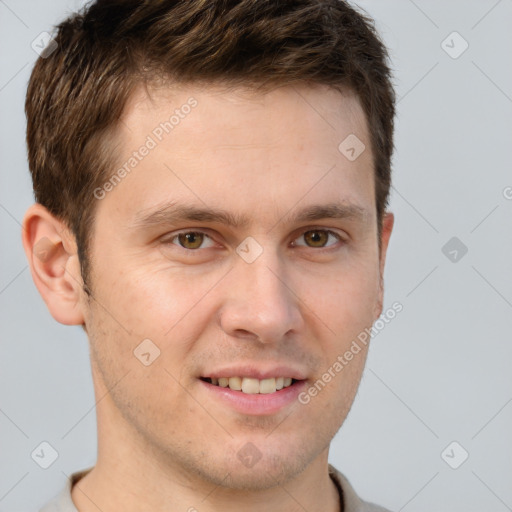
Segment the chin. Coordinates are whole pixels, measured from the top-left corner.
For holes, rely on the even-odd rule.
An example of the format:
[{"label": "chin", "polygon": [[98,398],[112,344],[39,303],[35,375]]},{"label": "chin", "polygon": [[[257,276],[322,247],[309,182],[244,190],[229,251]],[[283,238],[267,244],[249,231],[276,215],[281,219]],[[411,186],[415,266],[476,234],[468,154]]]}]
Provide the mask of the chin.
[{"label": "chin", "polygon": [[292,479],[306,469],[307,465],[314,459],[315,455],[308,443],[286,443],[286,439],[275,439],[273,443],[270,437],[259,437],[253,443],[249,440],[241,445],[237,444],[237,450],[226,459],[226,473],[230,473],[222,485],[234,489],[254,490],[255,491],[273,488],[283,484]]},{"label": "chin", "polygon": [[219,485],[226,488],[250,491],[260,491],[277,487],[287,482],[305,469],[305,465],[296,457],[285,459],[279,456],[272,454],[265,454],[253,467],[245,467],[238,459],[229,463],[223,476],[225,479]]}]

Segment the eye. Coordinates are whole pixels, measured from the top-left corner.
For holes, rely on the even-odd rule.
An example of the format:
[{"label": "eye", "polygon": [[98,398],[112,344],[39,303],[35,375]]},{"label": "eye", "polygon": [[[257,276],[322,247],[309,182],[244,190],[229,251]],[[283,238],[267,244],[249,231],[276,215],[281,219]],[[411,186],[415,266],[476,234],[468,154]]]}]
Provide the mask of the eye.
[{"label": "eye", "polygon": [[[311,229],[302,233],[300,237],[293,242],[291,246],[303,246],[311,248],[328,248],[336,245],[337,242],[344,242],[343,237],[334,231],[319,228],[317,229]],[[199,231],[184,231],[174,235],[164,242],[168,244],[177,245],[182,248],[189,251],[196,251],[200,249],[207,249],[215,246],[215,242],[205,232]],[[298,242],[302,237],[306,243]]]},{"label": "eye", "polygon": [[[178,245],[185,249],[191,250],[195,250],[201,248],[206,248],[215,246],[212,240],[207,234],[200,231],[187,231],[175,235],[167,242],[173,244]],[[205,247],[201,247],[202,243],[207,239],[210,241],[210,245]],[[178,243],[174,244],[174,240],[178,240]]]},{"label": "eye", "polygon": [[[303,237],[307,244],[301,244],[294,241],[293,246],[303,246],[315,248],[320,248],[329,247],[336,244],[336,241],[343,241],[342,237],[338,234],[330,230],[320,229],[312,229],[314,230],[309,230],[303,233],[297,240]],[[335,239],[333,243],[327,244],[330,236]]]}]

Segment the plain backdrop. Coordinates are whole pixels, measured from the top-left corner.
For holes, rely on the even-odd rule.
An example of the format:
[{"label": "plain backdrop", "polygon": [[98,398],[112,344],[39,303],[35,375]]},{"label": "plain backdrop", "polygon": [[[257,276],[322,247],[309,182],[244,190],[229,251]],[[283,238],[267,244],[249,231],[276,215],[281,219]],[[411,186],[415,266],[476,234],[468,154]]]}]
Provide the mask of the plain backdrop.
[{"label": "plain backdrop", "polygon": [[[346,475],[361,496],[398,512],[504,512],[512,509],[512,273],[512,133],[511,0],[367,0],[357,3],[372,16],[390,50],[398,98],[391,209],[396,217],[385,275],[385,310],[398,300],[404,309],[374,337],[362,382],[349,417],[331,444],[330,461]],[[0,291],[1,338],[0,381],[0,512],[35,512],[62,488],[68,474],[93,465],[96,459],[96,419],[87,341],[81,328],[59,325],[49,314],[32,281],[22,247],[20,222],[33,197],[25,146],[24,96],[29,75],[37,55],[30,45],[37,37],[83,3],[70,0],[0,0],[0,180],[0,224],[1,242]],[[30,455],[45,441],[57,451],[59,457],[47,470],[40,467]]]}]

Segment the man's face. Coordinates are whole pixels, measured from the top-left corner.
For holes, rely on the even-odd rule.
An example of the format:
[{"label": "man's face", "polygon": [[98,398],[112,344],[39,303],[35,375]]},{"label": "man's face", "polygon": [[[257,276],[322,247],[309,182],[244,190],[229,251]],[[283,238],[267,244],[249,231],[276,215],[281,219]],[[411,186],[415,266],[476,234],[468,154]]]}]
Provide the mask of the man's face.
[{"label": "man's face", "polygon": [[[98,405],[99,443],[111,443],[102,449],[136,458],[154,458],[161,471],[171,467],[192,472],[217,485],[254,489],[272,486],[304,470],[311,462],[327,455],[328,445],[347,415],[355,395],[366,358],[365,347],[305,405],[297,397],[309,388],[345,353],[361,331],[371,326],[381,311],[382,295],[372,159],[367,126],[357,98],[325,88],[281,88],[264,95],[241,90],[227,92],[212,88],[189,87],[136,93],[127,107],[119,133],[119,168],[133,156],[128,173],[99,200],[91,250],[91,288],[94,298],[89,305],[83,297],[85,324],[90,339],[95,387],[100,396],[111,390]],[[179,207],[218,211],[244,222],[234,225],[216,217],[172,218]],[[352,133],[367,147],[355,161],[337,148]],[[249,393],[213,384],[220,377],[247,377],[241,384]],[[179,113],[167,134],[160,124],[168,121],[177,108]],[[295,379],[291,386],[275,391],[286,382],[281,377]],[[384,252],[389,234],[385,229]],[[236,389],[238,378],[229,382]]]}]

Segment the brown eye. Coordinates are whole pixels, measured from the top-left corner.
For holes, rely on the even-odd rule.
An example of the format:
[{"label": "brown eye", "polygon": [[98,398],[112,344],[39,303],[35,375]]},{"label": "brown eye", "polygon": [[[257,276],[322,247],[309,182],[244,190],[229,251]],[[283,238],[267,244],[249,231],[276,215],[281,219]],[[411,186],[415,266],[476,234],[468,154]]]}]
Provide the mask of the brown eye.
[{"label": "brown eye", "polygon": [[[313,230],[309,230],[303,233],[297,240],[304,239],[306,243],[294,243],[294,245],[309,247],[314,248],[319,248],[330,247],[336,245],[336,241],[342,241],[342,237],[336,233],[332,231],[323,229],[315,229]],[[334,238],[334,243],[328,243],[330,237]]]},{"label": "brown eye", "polygon": [[309,245],[313,247],[323,247],[327,243],[328,237],[328,233],[324,231],[315,230],[313,231],[308,231],[304,234],[304,238]]},{"label": "brown eye", "polygon": [[186,249],[196,249],[200,247],[204,239],[204,234],[199,232],[188,232],[184,233],[180,233],[177,237],[181,246]]}]

